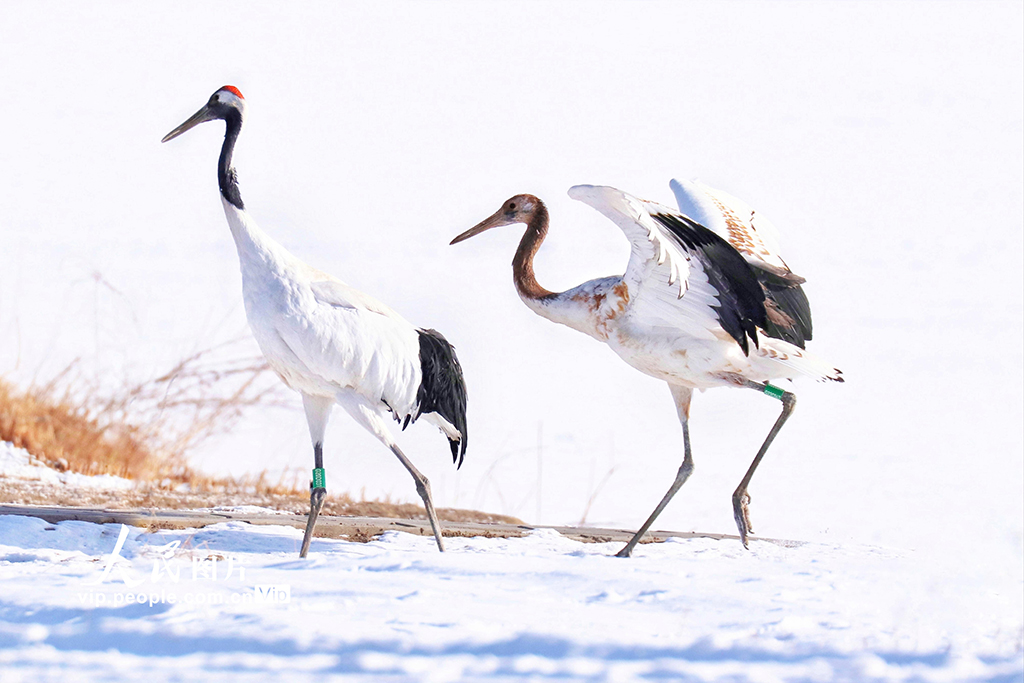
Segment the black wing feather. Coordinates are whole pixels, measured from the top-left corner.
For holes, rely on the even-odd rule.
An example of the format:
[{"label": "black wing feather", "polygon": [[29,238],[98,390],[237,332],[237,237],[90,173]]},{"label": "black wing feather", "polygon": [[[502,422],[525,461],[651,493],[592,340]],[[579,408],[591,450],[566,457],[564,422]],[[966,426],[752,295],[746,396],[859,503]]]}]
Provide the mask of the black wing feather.
[{"label": "black wing feather", "polygon": [[758,346],[756,327],[766,328],[768,320],[765,304],[765,293],[753,269],[733,246],[714,232],[682,215],[660,213],[651,215],[662,225],[691,253],[695,253],[702,263],[710,283],[719,293],[718,304],[715,308],[721,325],[737,342],[743,350],[745,355],[749,355],[748,339]]},{"label": "black wing feather", "polygon": [[449,439],[454,463],[460,468],[465,454],[468,438],[466,422],[467,392],[462,370],[453,348],[442,334],[432,329],[418,329],[422,380],[417,394],[418,414],[433,412],[438,414],[454,426],[461,435],[461,440]]},{"label": "black wing feather", "polygon": [[806,341],[812,340],[812,318],[808,299],[801,286],[805,279],[787,271],[775,272],[750,263],[764,291],[769,309],[768,316],[768,323],[763,329],[768,336],[783,340],[805,349]]}]

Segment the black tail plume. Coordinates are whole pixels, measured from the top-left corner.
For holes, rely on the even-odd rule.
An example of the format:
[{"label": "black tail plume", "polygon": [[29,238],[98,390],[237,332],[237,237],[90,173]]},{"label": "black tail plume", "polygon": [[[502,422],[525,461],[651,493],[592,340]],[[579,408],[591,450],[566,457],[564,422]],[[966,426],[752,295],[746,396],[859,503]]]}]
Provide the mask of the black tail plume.
[{"label": "black tail plume", "polygon": [[422,380],[417,394],[418,414],[435,412],[455,427],[461,435],[461,440],[449,439],[454,463],[460,468],[464,458],[468,439],[466,420],[467,392],[462,370],[453,348],[447,341],[442,334],[432,329],[419,329],[420,358],[422,373]]}]

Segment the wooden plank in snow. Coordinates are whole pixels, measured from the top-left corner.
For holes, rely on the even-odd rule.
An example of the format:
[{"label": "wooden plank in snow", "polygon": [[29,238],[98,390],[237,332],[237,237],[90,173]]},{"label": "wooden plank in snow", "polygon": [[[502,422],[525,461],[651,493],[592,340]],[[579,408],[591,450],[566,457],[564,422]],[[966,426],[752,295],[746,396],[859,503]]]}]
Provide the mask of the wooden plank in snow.
[{"label": "wooden plank in snow", "polygon": [[[115,510],[89,508],[11,505],[0,505],[0,514],[36,517],[52,523],[73,520],[102,524],[117,523],[152,529],[172,529],[199,528],[216,523],[241,522],[257,525],[282,525],[304,530],[307,517],[286,513],[260,513],[225,510],[180,510],[158,509]],[[520,537],[539,529],[551,529],[568,538],[583,542],[627,542],[634,532],[628,530],[586,527],[460,522],[442,522],[443,535],[447,537]],[[316,537],[341,538],[366,542],[386,531],[399,531],[426,536],[433,535],[427,520],[368,517],[320,515],[315,532]],[[739,536],[728,534],[651,530],[643,542],[659,542],[671,538],[691,539],[698,538],[739,541]],[[788,547],[803,545],[797,541],[753,537],[749,540],[767,542]]]}]

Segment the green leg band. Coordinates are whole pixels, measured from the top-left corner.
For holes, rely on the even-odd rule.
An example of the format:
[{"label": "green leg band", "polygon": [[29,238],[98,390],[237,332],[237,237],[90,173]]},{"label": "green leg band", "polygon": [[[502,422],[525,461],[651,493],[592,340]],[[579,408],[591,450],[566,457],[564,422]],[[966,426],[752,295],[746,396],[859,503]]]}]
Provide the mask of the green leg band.
[{"label": "green leg band", "polygon": [[782,388],[774,386],[766,382],[764,389],[764,393],[776,399],[781,400],[786,392]]},{"label": "green leg band", "polygon": [[314,468],[312,471],[312,488],[321,488],[326,489],[326,485],[325,470],[322,468]]}]

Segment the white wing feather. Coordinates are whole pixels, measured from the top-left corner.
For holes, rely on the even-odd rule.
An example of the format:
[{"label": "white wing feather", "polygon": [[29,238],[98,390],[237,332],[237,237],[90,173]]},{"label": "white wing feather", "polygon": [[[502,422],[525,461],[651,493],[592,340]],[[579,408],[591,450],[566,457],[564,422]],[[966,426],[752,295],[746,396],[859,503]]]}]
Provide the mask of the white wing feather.
[{"label": "white wing feather", "polygon": [[310,286],[315,298],[318,302],[332,306],[355,308],[361,308],[408,324],[399,314],[385,304],[333,277],[316,270],[316,276],[321,276],[325,279],[315,279]]},{"label": "white wing feather", "polygon": [[682,213],[713,231],[725,239],[751,263],[790,271],[781,257],[777,229],[763,214],[757,213],[745,202],[725,192],[712,188],[697,180],[687,181],[672,179],[670,185]]},{"label": "white wing feather", "polygon": [[714,307],[718,305],[719,292],[709,282],[700,259],[680,244],[651,214],[679,214],[673,209],[642,200],[610,187],[579,185],[569,189],[569,197],[590,205],[618,225],[631,243],[631,255],[623,280],[627,285],[630,298],[625,314],[632,324],[657,330],[667,335],[685,334],[692,337],[713,340],[721,328]]}]

